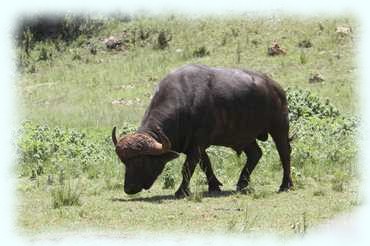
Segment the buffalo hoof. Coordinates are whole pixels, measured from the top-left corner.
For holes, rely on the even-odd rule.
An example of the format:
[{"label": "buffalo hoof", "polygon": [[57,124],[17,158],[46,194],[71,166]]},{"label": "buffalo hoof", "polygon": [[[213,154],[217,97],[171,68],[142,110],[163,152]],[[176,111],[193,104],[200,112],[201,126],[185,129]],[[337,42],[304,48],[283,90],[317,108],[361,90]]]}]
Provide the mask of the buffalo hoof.
[{"label": "buffalo hoof", "polygon": [[280,187],[278,191],[278,193],[283,192],[287,192],[293,188],[293,184],[292,181],[288,181],[290,182],[283,183]]},{"label": "buffalo hoof", "polygon": [[208,183],[208,192],[211,193],[217,193],[221,192],[221,190],[219,186],[223,186],[223,184],[216,178],[212,179],[214,180],[211,179]]},{"label": "buffalo hoof", "polygon": [[248,181],[243,181],[245,180],[240,181],[239,179],[239,183],[238,181],[236,188],[236,191],[242,193],[248,193]]},{"label": "buffalo hoof", "polygon": [[285,187],[280,187],[277,192],[277,193],[288,192],[292,189],[291,188]]},{"label": "buffalo hoof", "polygon": [[184,189],[180,188],[175,192],[175,197],[178,199],[184,198],[188,196],[190,196],[190,194],[191,194],[189,189],[188,188]]},{"label": "buffalo hoof", "polygon": [[241,187],[237,186],[236,191],[237,193],[244,194],[248,194],[254,192],[253,188],[249,187],[250,186]]},{"label": "buffalo hoof", "polygon": [[215,186],[209,186],[208,189],[208,193],[213,194],[222,192],[221,191],[221,190],[219,186],[217,185]]}]

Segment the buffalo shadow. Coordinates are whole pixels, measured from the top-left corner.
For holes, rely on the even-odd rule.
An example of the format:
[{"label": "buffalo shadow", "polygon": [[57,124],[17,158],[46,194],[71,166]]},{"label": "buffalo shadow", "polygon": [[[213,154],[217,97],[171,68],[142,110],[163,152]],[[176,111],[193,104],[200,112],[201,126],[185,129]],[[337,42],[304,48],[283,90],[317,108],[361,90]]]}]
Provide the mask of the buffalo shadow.
[{"label": "buffalo shadow", "polygon": [[[112,198],[111,200],[114,202],[138,202],[136,201],[155,203],[161,203],[164,202],[162,201],[186,199],[184,198],[176,198],[174,194],[169,194],[171,195],[157,195],[149,197],[145,197],[127,198]],[[221,197],[225,197],[237,194],[237,192],[233,190],[224,190],[226,191],[221,191],[216,193],[202,192],[202,194],[203,198],[207,198],[214,197],[214,198]]]}]

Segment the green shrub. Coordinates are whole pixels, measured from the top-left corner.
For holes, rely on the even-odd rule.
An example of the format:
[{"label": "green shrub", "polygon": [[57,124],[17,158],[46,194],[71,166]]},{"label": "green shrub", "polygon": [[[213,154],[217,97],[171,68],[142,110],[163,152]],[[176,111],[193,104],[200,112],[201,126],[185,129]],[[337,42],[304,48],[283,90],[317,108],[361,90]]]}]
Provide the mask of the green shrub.
[{"label": "green shrub", "polygon": [[161,30],[158,35],[157,42],[157,43],[155,47],[159,49],[164,49],[168,47],[169,45],[169,40],[170,42],[172,38],[171,34],[168,33],[168,31]]},{"label": "green shrub", "polygon": [[[111,150],[108,145],[97,142],[93,139],[88,139],[85,133],[71,129],[55,128],[51,129],[46,125],[35,125],[30,122],[23,123],[18,141],[19,162],[20,172],[21,176],[29,176],[35,173],[39,175],[46,173],[57,173],[61,167],[69,166],[82,172],[93,172],[92,169],[95,166],[100,166],[108,157],[108,152]],[[92,176],[97,176],[93,174]]]},{"label": "green shrub", "polygon": [[165,172],[165,174],[163,176],[163,189],[173,189],[175,186],[175,179],[173,175],[169,172]]},{"label": "green shrub", "polygon": [[80,184],[76,183],[72,184],[70,180],[67,184],[61,184],[56,186],[51,192],[52,204],[54,209],[59,208],[65,206],[77,206],[81,204],[80,199],[81,192],[78,186]]},{"label": "green shrub", "polygon": [[109,190],[123,190],[124,186],[123,181],[123,179],[117,179],[117,177],[107,177],[103,180],[105,180],[105,188]]},{"label": "green shrub", "polygon": [[317,190],[313,192],[313,196],[325,196],[325,191],[324,191],[320,189],[318,190]]},{"label": "green shrub", "polygon": [[301,51],[300,56],[300,63],[303,65],[307,63],[308,61],[308,59],[306,53],[303,51]]},{"label": "green shrub", "polygon": [[347,184],[349,177],[348,179],[348,175],[346,172],[337,170],[334,174],[334,178],[331,180],[332,190],[339,192],[343,192],[345,188],[346,182]]},{"label": "green shrub", "polygon": [[39,14],[41,15],[36,15],[25,17],[20,20],[16,35],[19,45],[28,41],[28,47],[32,46],[33,42],[60,39],[67,42],[72,41],[82,35],[90,36],[100,30],[103,25],[102,21],[98,19],[95,19],[87,15],[74,15],[70,14],[58,15],[52,17],[47,15]]},{"label": "green shrub", "polygon": [[45,61],[49,59],[50,56],[51,58],[51,53],[48,53],[47,48],[44,46],[43,45],[40,49],[38,59],[38,61]]},{"label": "green shrub", "polygon": [[72,59],[73,61],[77,60],[81,60],[82,58],[79,52],[75,50],[73,50],[72,55]]},{"label": "green shrub", "polygon": [[314,95],[310,92],[306,90],[287,88],[287,96],[289,107],[289,112],[290,120],[295,121],[302,117],[306,118],[312,116],[320,118],[335,118],[340,116],[338,109],[333,105],[332,105],[328,99],[323,103],[319,97]]},{"label": "green shrub", "polygon": [[203,191],[199,190],[200,189],[195,189],[188,199],[191,201],[200,203],[201,201],[202,203],[203,197]]},{"label": "green shrub", "polygon": [[210,51],[208,50],[207,49],[205,46],[201,46],[199,47],[195,49],[194,49],[193,53],[193,57],[202,57],[210,55]]}]

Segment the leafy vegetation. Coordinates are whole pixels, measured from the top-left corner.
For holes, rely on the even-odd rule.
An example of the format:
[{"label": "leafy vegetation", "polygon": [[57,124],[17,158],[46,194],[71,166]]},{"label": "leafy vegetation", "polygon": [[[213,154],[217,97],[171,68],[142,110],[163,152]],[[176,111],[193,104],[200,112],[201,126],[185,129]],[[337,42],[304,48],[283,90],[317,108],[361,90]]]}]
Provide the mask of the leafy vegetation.
[{"label": "leafy vegetation", "polygon": [[[124,18],[107,18],[97,22],[81,22],[89,26],[67,39],[61,37],[37,39],[31,28],[25,28],[17,50],[20,76],[17,82],[24,114],[17,136],[18,154],[17,174],[19,178],[18,189],[21,197],[19,215],[20,224],[27,230],[35,231],[62,227],[72,229],[87,226],[134,231],[139,229],[156,230],[225,230],[243,232],[270,230],[286,233],[305,233],[309,228],[359,204],[357,193],[356,136],[358,121],[356,115],[357,101],[354,95],[355,67],[353,57],[354,34],[342,35],[335,33],[335,25],[346,24],[357,30],[353,20],[346,17],[300,20],[292,17],[270,18],[243,16],[222,19],[213,17],[189,20],[185,17],[166,16],[152,17],[128,17]],[[239,158],[231,149],[211,146],[208,150],[216,175],[223,182],[223,193],[216,197],[208,196],[205,175],[197,168],[192,181],[192,196],[183,200],[174,200],[173,194],[181,181],[181,168],[184,156],[170,162],[152,188],[135,196],[128,196],[123,194],[124,168],[114,153],[110,137],[112,126],[117,125],[121,134],[127,134],[135,131],[149,102],[156,85],[165,74],[184,63],[202,63],[214,66],[240,67],[263,71],[287,88],[292,144],[292,175],[295,186],[292,192],[281,194],[274,193],[281,181],[281,165],[272,140],[259,143],[263,151],[263,156],[251,177],[251,182],[246,195],[234,193],[235,184],[246,159],[243,153]],[[285,55],[269,57],[266,52],[274,39],[287,51]],[[102,40],[112,35],[122,42],[121,49],[107,49]],[[312,73],[321,73],[325,79],[319,83],[308,83]],[[69,31],[73,32],[78,24],[73,24]]]},{"label": "leafy vegetation", "polygon": [[77,186],[75,184],[73,187],[71,183],[65,184],[64,183],[57,186],[53,189],[51,193],[52,199],[53,208],[59,208],[63,206],[73,206],[80,205],[80,191],[79,191]]},{"label": "leafy vegetation", "polygon": [[[69,175],[78,176],[80,172],[84,172],[88,173],[89,177],[98,177],[99,174],[95,167],[108,160],[108,150],[106,142],[102,139],[100,144],[91,139],[87,138],[86,134],[75,130],[56,128],[51,129],[46,125],[39,125],[35,126],[28,122],[24,122],[22,129],[22,137],[19,144],[20,168],[20,175],[34,177],[37,175],[52,174],[57,174],[66,169],[66,166],[70,166]],[[72,162],[73,165],[67,164]]]}]

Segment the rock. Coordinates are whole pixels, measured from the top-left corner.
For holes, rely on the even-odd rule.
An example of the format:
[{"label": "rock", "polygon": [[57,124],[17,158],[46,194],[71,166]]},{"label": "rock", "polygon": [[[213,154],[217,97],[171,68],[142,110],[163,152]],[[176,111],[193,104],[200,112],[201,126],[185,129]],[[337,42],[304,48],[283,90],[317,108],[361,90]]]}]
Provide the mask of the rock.
[{"label": "rock", "polygon": [[111,36],[108,38],[104,39],[104,41],[103,41],[106,46],[106,48],[111,49],[119,49],[121,47],[122,43],[122,41],[121,40],[114,37],[115,36]]},{"label": "rock", "polygon": [[351,27],[345,26],[337,26],[335,32],[336,30],[336,33],[343,35],[347,35],[351,33],[352,31]]},{"label": "rock", "polygon": [[[132,106],[134,103],[134,101],[130,99],[128,100],[126,100],[122,98],[121,99],[117,99],[112,101],[112,105],[119,105]],[[136,101],[137,102],[138,102],[137,98]]]},{"label": "rock", "polygon": [[115,105],[121,104],[125,104],[125,101],[122,97],[121,99],[117,99],[112,101],[112,104]]},{"label": "rock", "polygon": [[323,82],[324,80],[323,76],[321,74],[317,73],[313,74],[312,73],[309,79],[309,83],[316,83]]},{"label": "rock", "polygon": [[132,84],[127,84],[129,85],[123,85],[118,88],[126,90],[128,89],[132,89],[136,87]]},{"label": "rock", "polygon": [[286,54],[286,50],[285,49],[280,47],[280,45],[276,42],[278,41],[274,40],[271,45],[268,49],[267,53],[269,53],[267,54],[271,56],[280,55],[284,55]]}]

